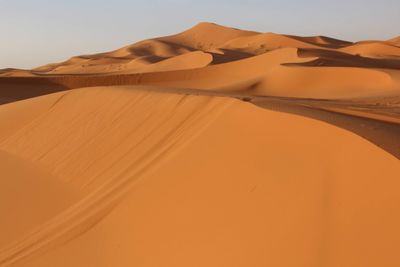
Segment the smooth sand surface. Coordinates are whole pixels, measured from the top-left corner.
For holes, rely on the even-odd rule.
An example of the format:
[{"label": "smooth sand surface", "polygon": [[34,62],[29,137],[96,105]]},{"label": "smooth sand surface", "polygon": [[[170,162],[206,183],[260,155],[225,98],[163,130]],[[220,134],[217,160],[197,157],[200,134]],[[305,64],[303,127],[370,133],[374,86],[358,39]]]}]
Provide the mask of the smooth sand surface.
[{"label": "smooth sand surface", "polygon": [[[400,239],[397,190],[400,164],[396,158],[356,135],[331,125],[299,116],[269,111],[232,98],[165,93],[133,88],[104,87],[75,90],[25,101],[16,114],[23,113],[38,101],[48,108],[25,120],[13,132],[2,135],[0,149],[21,159],[14,163],[22,172],[25,161],[50,174],[46,185],[45,175],[38,180],[34,173],[29,175],[38,188],[47,189],[54,193],[52,203],[67,201],[69,192],[59,192],[52,188],[52,183],[63,184],[79,197],[67,207],[60,205],[57,215],[40,224],[29,223],[33,230],[20,238],[18,228],[11,228],[8,234],[19,236],[3,249],[0,258],[2,265],[21,262],[22,266],[51,266],[63,264],[67,266],[156,266],[222,266],[266,265],[289,266],[369,266],[399,264],[392,256],[396,255],[396,240]],[[12,209],[20,194],[11,194],[8,204],[4,209]],[[32,189],[32,185],[20,182],[19,191]],[[9,181],[18,175],[11,165]],[[12,104],[1,107],[0,114],[8,111]],[[10,165],[7,160],[2,159],[2,164]]]},{"label": "smooth sand surface", "polygon": [[400,267],[399,247],[400,237],[399,193],[400,179],[400,77],[397,39],[351,43],[323,36],[302,37],[240,30],[209,23],[202,23],[180,34],[146,40],[111,52],[74,57],[62,63],[54,63],[31,70],[6,69],[0,72],[0,215],[0,266],[42,267],[181,266],[269,266]]}]

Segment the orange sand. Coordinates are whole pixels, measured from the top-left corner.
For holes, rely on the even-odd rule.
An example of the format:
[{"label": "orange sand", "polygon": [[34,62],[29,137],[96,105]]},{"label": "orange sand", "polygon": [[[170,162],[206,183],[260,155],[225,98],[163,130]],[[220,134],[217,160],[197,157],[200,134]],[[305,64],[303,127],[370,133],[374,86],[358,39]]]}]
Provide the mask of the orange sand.
[{"label": "orange sand", "polygon": [[51,266],[122,266],[283,266],[333,266],[338,267],[399,266],[400,218],[399,211],[400,135],[399,115],[400,55],[397,39],[352,43],[322,36],[304,37],[237,30],[209,23],[202,23],[180,34],[143,41],[108,53],[75,57],[62,63],[51,64],[31,70],[6,69],[0,72],[0,213],[4,217],[0,222],[0,266],[42,267]]}]

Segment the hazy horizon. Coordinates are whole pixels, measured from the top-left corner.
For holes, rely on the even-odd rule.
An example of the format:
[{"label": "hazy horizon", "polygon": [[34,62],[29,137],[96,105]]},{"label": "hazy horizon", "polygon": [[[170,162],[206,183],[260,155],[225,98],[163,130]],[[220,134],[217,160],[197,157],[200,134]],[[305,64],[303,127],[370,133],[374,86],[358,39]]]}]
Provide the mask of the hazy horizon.
[{"label": "hazy horizon", "polygon": [[329,1],[308,0],[304,1],[285,0],[281,1],[271,0],[264,1],[258,0],[243,1],[235,0],[223,0],[218,2],[207,0],[201,2],[177,0],[150,0],[145,3],[138,1],[117,0],[112,2],[103,0],[96,1],[90,0],[53,1],[49,0],[28,1],[24,0],[5,1],[0,0],[0,28],[5,37],[0,44],[0,68],[30,68],[48,63],[62,61],[72,56],[109,51],[144,39],[177,33],[187,29],[202,21],[212,22],[226,26],[263,32],[272,32],[305,36],[312,35],[323,35],[351,41],[374,39],[384,40],[400,35],[397,27],[400,23],[400,1],[388,0],[383,3],[377,0]]}]

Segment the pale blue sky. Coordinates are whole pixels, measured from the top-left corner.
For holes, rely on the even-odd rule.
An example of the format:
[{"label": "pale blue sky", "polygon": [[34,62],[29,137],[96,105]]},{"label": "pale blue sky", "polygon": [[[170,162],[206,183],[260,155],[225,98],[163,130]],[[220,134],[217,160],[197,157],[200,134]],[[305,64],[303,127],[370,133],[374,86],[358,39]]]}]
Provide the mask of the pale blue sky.
[{"label": "pale blue sky", "polygon": [[199,0],[82,0],[0,0],[0,68],[10,67],[29,68],[51,62],[63,61],[71,56],[112,50],[143,39],[176,33],[188,28],[201,21],[209,21],[228,26],[259,31],[304,35],[325,35],[354,41],[365,39],[386,39],[400,35],[400,0]]}]

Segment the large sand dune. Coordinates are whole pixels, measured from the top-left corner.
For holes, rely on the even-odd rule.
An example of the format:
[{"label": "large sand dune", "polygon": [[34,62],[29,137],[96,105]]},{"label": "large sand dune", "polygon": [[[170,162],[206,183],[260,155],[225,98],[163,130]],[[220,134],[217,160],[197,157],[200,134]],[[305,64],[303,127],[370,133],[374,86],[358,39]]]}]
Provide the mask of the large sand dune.
[{"label": "large sand dune", "polygon": [[146,40],[111,52],[74,57],[62,63],[53,63],[31,70],[6,69],[0,72],[0,189],[0,266],[42,267],[51,266],[122,266],[283,266],[347,266],[351,267],[400,266],[398,254],[399,231],[400,117],[400,63],[397,39],[353,43],[322,36],[304,37],[238,30],[209,23],[202,23],[180,34]]},{"label": "large sand dune", "polygon": [[[396,158],[356,135],[339,128],[307,118],[264,110],[230,98],[161,93],[144,89],[111,87],[76,90],[21,102],[17,109],[12,104],[1,107],[0,113],[18,116],[19,123],[9,122],[12,129],[1,135],[0,149],[9,155],[10,160],[2,160],[9,180],[18,183],[21,194],[1,194],[4,211],[15,208],[14,203],[28,194],[40,194],[42,201],[50,201],[53,207],[31,201],[30,208],[44,213],[41,217],[31,221],[32,215],[17,212],[20,220],[30,223],[22,229],[8,226],[11,242],[3,246],[0,261],[4,266],[20,260],[30,266],[59,266],[61,257],[66,266],[128,266],[132,265],[149,266],[204,266],[282,265],[320,266],[329,263],[339,266],[375,266],[391,256],[394,243],[400,236],[399,225],[397,188],[400,165]],[[28,164],[47,173],[48,177],[33,172],[28,178],[21,175]],[[36,105],[36,113],[27,118],[23,115],[31,110]],[[10,167],[11,158],[17,158]]]}]

